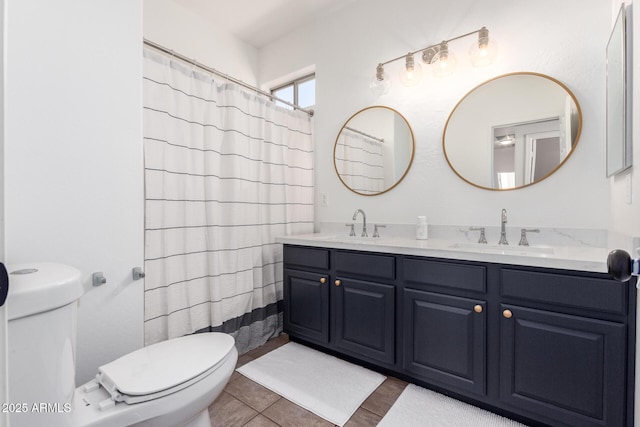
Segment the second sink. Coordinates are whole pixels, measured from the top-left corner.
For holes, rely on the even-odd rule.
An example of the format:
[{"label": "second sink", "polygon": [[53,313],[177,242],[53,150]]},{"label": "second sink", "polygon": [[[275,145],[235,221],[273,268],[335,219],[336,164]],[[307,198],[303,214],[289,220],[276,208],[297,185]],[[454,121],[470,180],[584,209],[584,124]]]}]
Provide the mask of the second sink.
[{"label": "second sink", "polygon": [[471,250],[479,252],[498,253],[509,254],[507,253],[519,254],[554,254],[554,248],[547,246],[513,246],[501,245],[483,244],[468,242],[460,242],[449,245],[450,248],[467,250]]}]

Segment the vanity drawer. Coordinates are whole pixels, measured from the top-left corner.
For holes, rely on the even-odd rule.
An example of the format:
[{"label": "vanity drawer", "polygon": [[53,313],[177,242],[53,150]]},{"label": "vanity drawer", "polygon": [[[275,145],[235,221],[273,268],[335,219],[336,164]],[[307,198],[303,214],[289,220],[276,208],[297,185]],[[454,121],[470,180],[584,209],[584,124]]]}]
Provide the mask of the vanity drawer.
[{"label": "vanity drawer", "polygon": [[558,305],[618,314],[626,314],[627,309],[625,301],[628,284],[605,279],[550,273],[505,269],[501,269],[501,292],[503,296]]},{"label": "vanity drawer", "polygon": [[351,274],[361,276],[365,276],[374,277],[378,279],[382,279],[395,280],[395,257],[385,255],[357,253],[351,252],[335,251],[335,269],[337,274]]},{"label": "vanity drawer", "polygon": [[482,292],[486,292],[486,268],[482,266],[448,262],[442,262],[430,260],[409,258],[404,258],[404,278],[405,282],[415,284],[439,286],[470,291]]},{"label": "vanity drawer", "polygon": [[285,245],[283,251],[284,264],[288,267],[293,268],[299,267],[328,270],[329,268],[329,249],[313,248],[298,246],[293,246]]}]

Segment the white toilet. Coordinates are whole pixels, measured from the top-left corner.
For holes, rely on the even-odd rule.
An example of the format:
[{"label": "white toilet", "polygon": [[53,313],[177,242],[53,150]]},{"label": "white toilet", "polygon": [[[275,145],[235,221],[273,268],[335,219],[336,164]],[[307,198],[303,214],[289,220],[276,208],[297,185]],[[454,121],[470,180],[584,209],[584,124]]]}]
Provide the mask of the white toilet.
[{"label": "white toilet", "polygon": [[164,341],[135,351],[99,368],[95,379],[79,387],[75,387],[75,346],[77,303],[83,291],[78,270],[68,266],[50,263],[8,266],[10,286],[7,302],[8,320],[9,410],[11,427],[56,426],[95,426],[116,427],[125,426],[210,427],[208,407],[222,391],[234,370],[238,356],[232,336],[220,333],[202,333]]}]

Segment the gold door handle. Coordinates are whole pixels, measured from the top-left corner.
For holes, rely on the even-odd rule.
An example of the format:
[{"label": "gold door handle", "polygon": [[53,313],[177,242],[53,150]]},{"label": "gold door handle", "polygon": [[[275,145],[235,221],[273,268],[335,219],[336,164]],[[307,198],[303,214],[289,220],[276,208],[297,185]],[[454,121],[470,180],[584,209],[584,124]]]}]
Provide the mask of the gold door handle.
[{"label": "gold door handle", "polygon": [[510,319],[513,315],[513,313],[509,310],[508,309],[503,311],[503,316],[508,319]]},{"label": "gold door handle", "polygon": [[327,278],[323,277],[321,278],[320,279],[320,283],[322,284],[326,283],[326,279]]},{"label": "gold door handle", "polygon": [[341,286],[341,280],[337,279],[339,280],[335,280],[335,286]]},{"label": "gold door handle", "polygon": [[474,311],[477,313],[482,313],[483,309],[483,308],[480,304],[474,306]]}]

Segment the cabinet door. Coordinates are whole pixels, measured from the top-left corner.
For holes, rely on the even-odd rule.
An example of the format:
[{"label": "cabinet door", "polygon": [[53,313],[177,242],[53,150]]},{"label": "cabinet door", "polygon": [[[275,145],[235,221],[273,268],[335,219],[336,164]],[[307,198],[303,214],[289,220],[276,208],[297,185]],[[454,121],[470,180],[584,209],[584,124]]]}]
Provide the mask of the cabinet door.
[{"label": "cabinet door", "polygon": [[502,304],[501,332],[500,397],[502,401],[531,413],[546,416],[562,425],[581,426],[624,426],[626,396],[625,391],[626,327],[622,324]]},{"label": "cabinet door", "polygon": [[404,368],[415,377],[447,387],[452,387],[484,395],[486,391],[486,301],[443,295],[421,291],[406,289],[404,293]]},{"label": "cabinet door", "polygon": [[284,330],[291,335],[325,344],[329,342],[329,277],[325,274],[314,273],[284,269]]},{"label": "cabinet door", "polygon": [[332,285],[334,291],[335,337],[335,346],[340,349],[351,354],[365,357],[373,361],[383,362],[387,364],[393,364],[395,360],[395,301],[394,297],[395,286],[351,279],[343,279],[339,278]]}]

